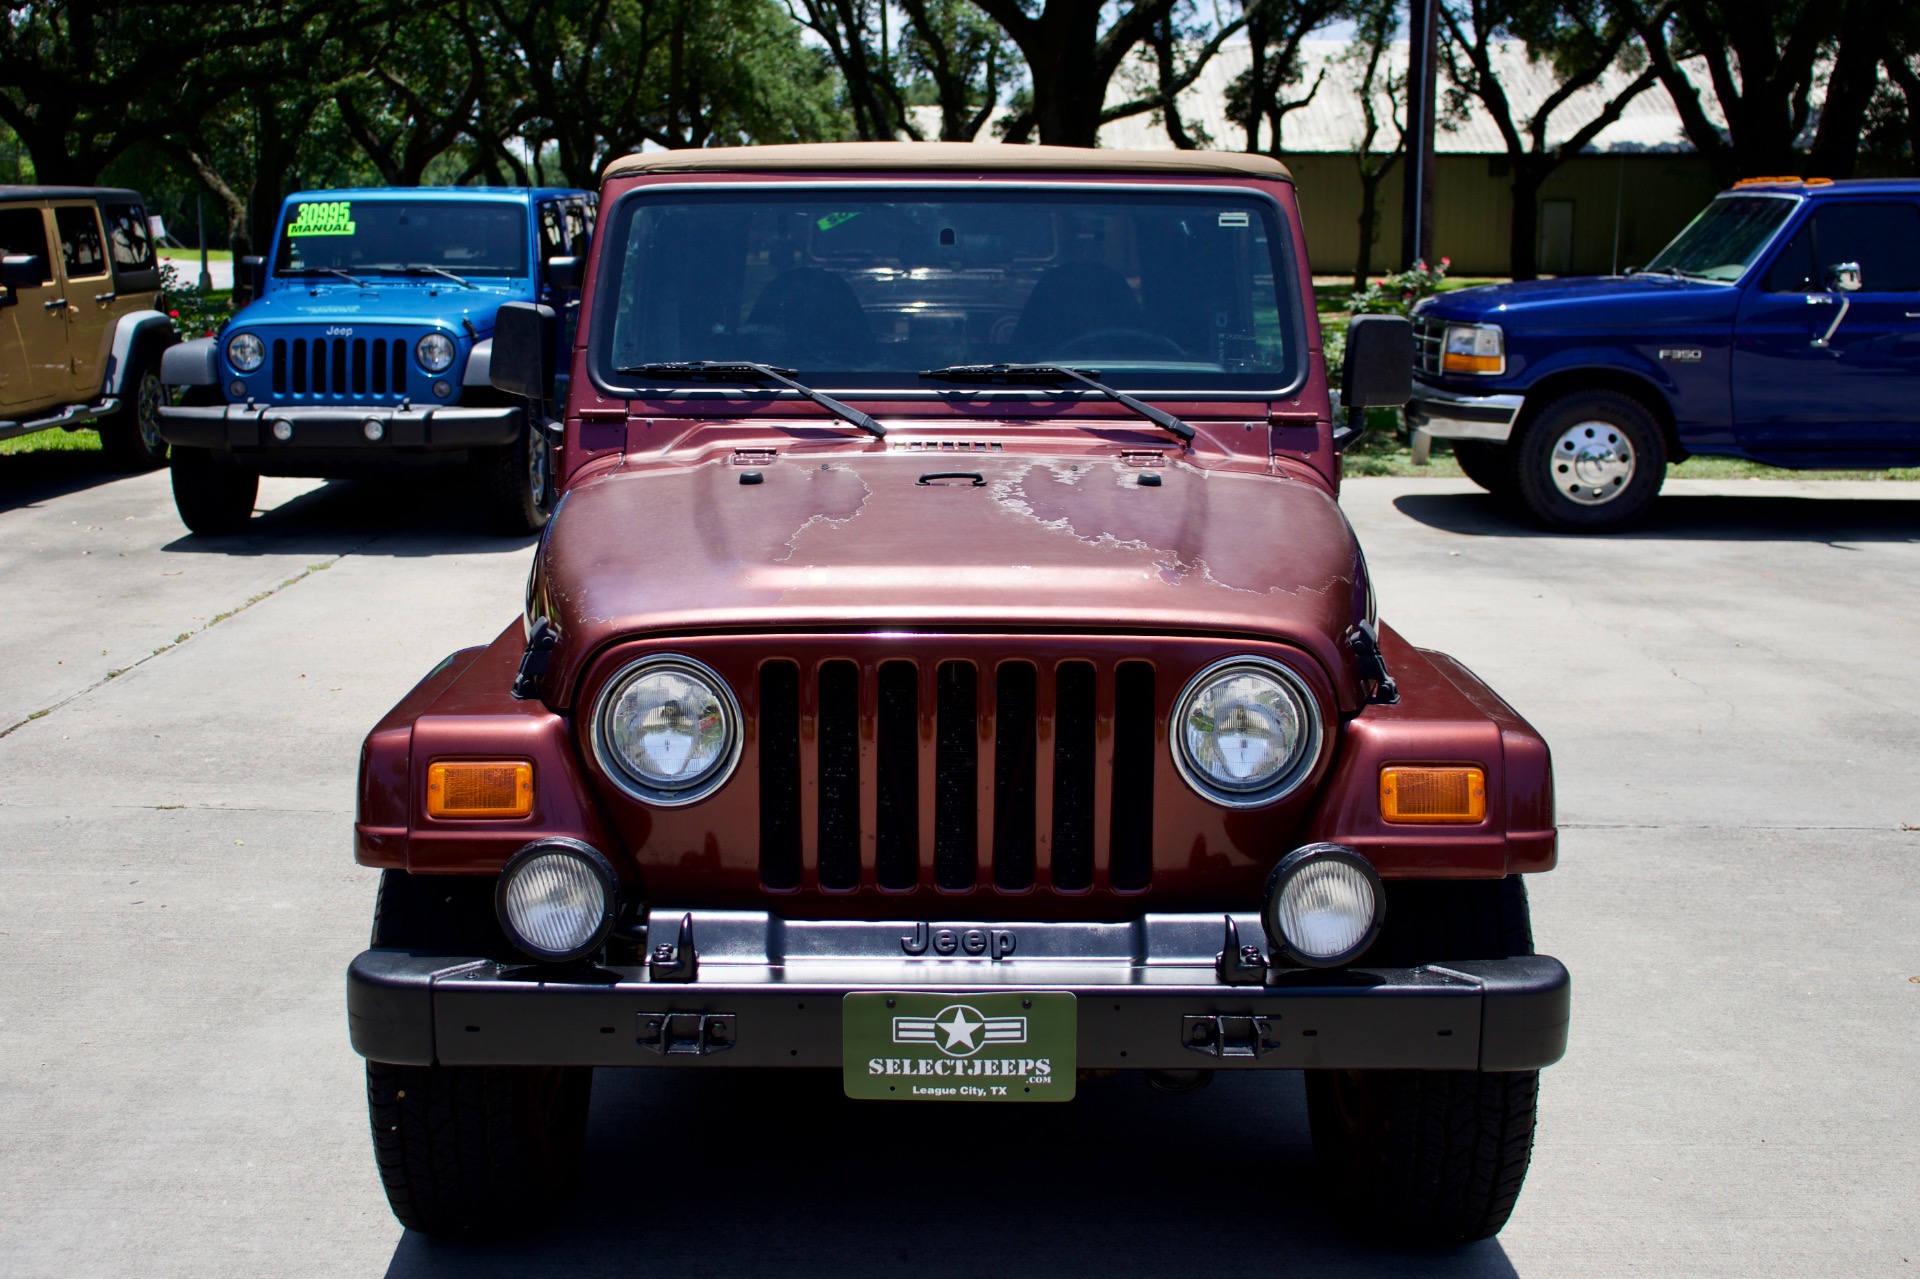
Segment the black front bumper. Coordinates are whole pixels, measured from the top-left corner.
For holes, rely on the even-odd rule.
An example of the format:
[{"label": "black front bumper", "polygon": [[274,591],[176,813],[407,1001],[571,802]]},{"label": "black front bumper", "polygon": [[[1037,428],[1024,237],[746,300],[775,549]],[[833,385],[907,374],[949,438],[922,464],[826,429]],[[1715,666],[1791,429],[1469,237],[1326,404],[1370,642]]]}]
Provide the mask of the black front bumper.
[{"label": "black front bumper", "polygon": [[781,965],[703,964],[693,982],[650,981],[644,968],[556,970],[550,967],[378,948],[361,953],[347,970],[347,998],[352,1046],[364,1057],[398,1064],[660,1066],[837,1067],[842,1065],[841,997],[857,991],[939,991],[945,993],[1068,991],[1077,997],[1078,1065],[1091,1068],[1438,1069],[1508,1071],[1543,1068],[1565,1051],[1570,1003],[1570,974],[1558,961],[1544,955],[1399,968],[1273,971],[1264,986],[1229,986],[1207,967],[1034,963],[908,965],[894,960]]},{"label": "black front bumper", "polygon": [[[435,406],[399,408],[395,406],[289,407],[229,405],[221,406],[162,406],[159,410],[161,435],[171,445],[218,450],[272,453],[357,451],[370,457],[385,452],[444,452],[505,445],[518,438],[525,412],[518,406]],[[291,437],[284,441],[274,438],[274,423],[284,420],[291,428]],[[379,439],[369,439],[368,422],[380,423]]]}]

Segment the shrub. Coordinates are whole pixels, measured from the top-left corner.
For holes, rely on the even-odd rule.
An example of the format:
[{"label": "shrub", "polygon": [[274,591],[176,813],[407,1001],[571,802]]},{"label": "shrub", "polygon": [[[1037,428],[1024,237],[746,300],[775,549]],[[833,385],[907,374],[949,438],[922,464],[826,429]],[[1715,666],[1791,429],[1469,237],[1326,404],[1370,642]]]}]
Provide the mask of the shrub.
[{"label": "shrub", "polygon": [[182,341],[198,338],[216,336],[231,314],[230,296],[223,294],[203,294],[198,287],[187,283],[186,274],[172,262],[162,259],[160,266],[162,282],[158,307],[171,319],[177,335]]}]

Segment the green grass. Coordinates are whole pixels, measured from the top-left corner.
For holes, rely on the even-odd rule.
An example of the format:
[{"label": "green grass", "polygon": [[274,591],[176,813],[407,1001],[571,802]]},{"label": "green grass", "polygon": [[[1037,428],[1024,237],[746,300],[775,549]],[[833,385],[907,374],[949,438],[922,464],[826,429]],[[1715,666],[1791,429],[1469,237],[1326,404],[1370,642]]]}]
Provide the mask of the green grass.
[{"label": "green grass", "polygon": [[54,428],[0,442],[0,456],[58,452],[99,452],[101,447],[97,431],[89,428],[70,431]]},{"label": "green grass", "polygon": [[[157,254],[162,258],[178,262],[189,262],[197,263],[199,259],[199,249],[188,249],[160,248]],[[232,250],[224,250],[208,249],[208,260],[226,262],[232,259]]]}]

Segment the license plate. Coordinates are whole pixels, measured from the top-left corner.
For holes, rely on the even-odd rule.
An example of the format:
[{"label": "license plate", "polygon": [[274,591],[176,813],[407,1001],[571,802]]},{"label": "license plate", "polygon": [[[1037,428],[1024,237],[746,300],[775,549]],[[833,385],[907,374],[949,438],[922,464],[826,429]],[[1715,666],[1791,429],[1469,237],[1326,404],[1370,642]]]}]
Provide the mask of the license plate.
[{"label": "license plate", "polygon": [[1024,1102],[1069,1101],[1075,1094],[1077,1022],[1075,995],[1062,992],[970,994],[862,992],[843,997],[843,1077],[846,1096],[859,1099]]}]

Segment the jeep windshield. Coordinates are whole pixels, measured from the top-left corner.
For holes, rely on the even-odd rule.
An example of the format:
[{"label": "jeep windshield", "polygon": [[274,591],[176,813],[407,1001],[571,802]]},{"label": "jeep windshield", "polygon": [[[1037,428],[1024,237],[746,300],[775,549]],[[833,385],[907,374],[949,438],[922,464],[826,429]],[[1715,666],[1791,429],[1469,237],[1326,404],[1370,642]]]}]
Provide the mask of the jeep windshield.
[{"label": "jeep windshield", "polygon": [[311,276],[320,279],[388,274],[417,276],[432,281],[447,273],[462,279],[527,277],[529,237],[526,209],[512,203],[470,200],[341,200],[298,201],[289,207],[273,259],[276,276]]},{"label": "jeep windshield", "polygon": [[1788,196],[1738,196],[1715,199],[1642,271],[1646,273],[1664,273],[1723,282],[1737,281],[1793,213],[1798,201]]},{"label": "jeep windshield", "polygon": [[[1252,193],[1027,186],[1023,189],[835,188],[797,186],[634,193],[618,204],[607,224],[614,237],[594,310],[593,359],[598,380],[619,393],[692,386],[663,370],[680,361],[748,361],[794,369],[809,385],[930,393],[921,371],[963,365],[1042,364],[1072,366],[1128,389],[1273,393],[1290,387],[1302,372],[1302,327],[1288,231],[1276,204]],[[980,388],[948,385],[933,394],[979,395]]]}]

